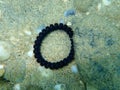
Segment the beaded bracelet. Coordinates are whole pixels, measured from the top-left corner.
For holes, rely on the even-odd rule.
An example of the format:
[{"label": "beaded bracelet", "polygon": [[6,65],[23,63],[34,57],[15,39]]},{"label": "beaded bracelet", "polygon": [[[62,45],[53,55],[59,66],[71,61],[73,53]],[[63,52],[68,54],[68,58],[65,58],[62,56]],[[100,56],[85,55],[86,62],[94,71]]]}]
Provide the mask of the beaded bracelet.
[{"label": "beaded bracelet", "polygon": [[[58,69],[63,67],[67,65],[69,64],[67,63],[70,63],[74,58],[74,50],[73,41],[72,36],[73,38],[73,32],[71,28],[66,25],[61,24],[63,23],[58,24],[56,23],[53,25],[52,23],[51,25],[46,27],[46,28],[41,31],[43,32],[40,32],[35,41],[34,48],[34,52],[33,50],[34,54],[35,58],[36,58],[38,63],[40,63],[40,65],[45,67],[46,68],[54,69]],[[41,47],[42,42],[47,35],[56,30],[59,30],[57,29],[65,31],[69,36],[71,43],[71,48],[70,52],[68,56],[62,60],[61,60],[58,62],[49,62],[44,59],[40,51],[41,50],[40,46]]]}]

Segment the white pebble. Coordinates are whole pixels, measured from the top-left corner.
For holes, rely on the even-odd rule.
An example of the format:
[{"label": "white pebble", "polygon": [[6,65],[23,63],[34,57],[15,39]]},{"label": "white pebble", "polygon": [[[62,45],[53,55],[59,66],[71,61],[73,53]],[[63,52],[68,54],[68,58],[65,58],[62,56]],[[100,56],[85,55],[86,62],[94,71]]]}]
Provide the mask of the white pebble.
[{"label": "white pebble", "polygon": [[98,11],[101,9],[101,3],[99,3],[97,7]]},{"label": "white pebble", "polygon": [[20,90],[20,84],[15,84],[13,88],[13,90]]},{"label": "white pebble", "polygon": [[29,50],[31,51],[28,51],[27,55],[30,57],[33,57],[33,50]]},{"label": "white pebble", "polygon": [[4,67],[4,65],[0,65],[0,69],[3,69]]},{"label": "white pebble", "polygon": [[71,22],[67,22],[67,25],[70,26],[73,24]]},{"label": "white pebble", "polygon": [[63,84],[57,84],[56,86],[55,84],[54,90],[65,90],[65,85]]},{"label": "white pebble", "polygon": [[5,72],[4,65],[0,65],[0,77],[4,75]]},{"label": "white pebble", "polygon": [[66,17],[75,15],[76,12],[75,9],[68,9],[70,10],[66,10],[64,13],[65,18]]},{"label": "white pebble", "polygon": [[86,15],[89,15],[90,13],[91,12],[86,12]]},{"label": "white pebble", "polygon": [[69,0],[63,0],[63,2],[67,2]]},{"label": "white pebble", "polygon": [[107,6],[111,4],[111,0],[102,0],[103,4]]},{"label": "white pebble", "polygon": [[23,32],[27,35],[31,35],[31,32],[26,30],[26,31]]},{"label": "white pebble", "polygon": [[36,33],[38,33],[42,32],[43,28],[44,30],[46,26],[43,24],[39,26],[36,31],[38,32]]},{"label": "white pebble", "polygon": [[65,24],[65,21],[62,19],[61,18],[59,22],[63,24]]},{"label": "white pebble", "polygon": [[74,73],[78,73],[78,70],[76,65],[74,65],[71,67],[71,71]]},{"label": "white pebble", "polygon": [[9,43],[2,41],[0,41],[0,61],[2,61],[6,60],[10,57],[11,51],[12,51]]},{"label": "white pebble", "polygon": [[48,69],[44,69],[46,68],[40,66],[39,68],[38,66],[38,70],[42,73],[40,74],[44,77],[50,77],[52,75],[52,71]]}]

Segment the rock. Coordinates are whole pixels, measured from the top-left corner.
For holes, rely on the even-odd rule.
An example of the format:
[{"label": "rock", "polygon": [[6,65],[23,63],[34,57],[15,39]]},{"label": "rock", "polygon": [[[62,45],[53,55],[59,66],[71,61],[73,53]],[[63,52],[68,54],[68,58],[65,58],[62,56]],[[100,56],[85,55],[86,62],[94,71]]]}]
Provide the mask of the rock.
[{"label": "rock", "polygon": [[39,26],[36,30],[37,34],[38,33],[42,32],[43,28],[44,30],[46,26],[43,24]]},{"label": "rock", "polygon": [[20,88],[20,84],[15,84],[13,88],[13,90],[22,90]]},{"label": "rock", "polygon": [[10,81],[11,82],[15,83],[19,83],[23,81],[25,76],[26,68],[26,64],[24,60],[12,60],[9,62],[7,62],[6,67],[6,73],[5,71],[4,77],[5,79]]},{"label": "rock", "polygon": [[0,65],[0,77],[2,77],[5,72],[4,67],[4,65]]},{"label": "rock", "polygon": [[[108,17],[111,19],[118,20],[119,22],[120,18],[120,10],[119,12],[120,4],[120,0],[114,0],[116,1],[112,0],[114,1],[110,0],[102,0],[105,1],[109,1],[107,5],[108,6],[103,6],[101,9],[98,13],[100,15]],[[103,2],[103,4],[104,4],[104,3]],[[110,3],[110,4],[109,5],[109,3]]]},{"label": "rock", "polygon": [[63,20],[62,17],[59,21],[59,23],[65,24],[64,18]]},{"label": "rock", "polygon": [[92,6],[92,5],[94,1],[95,0],[83,0],[85,1],[81,0],[73,0],[73,5],[76,9],[77,10],[80,12],[84,12],[88,11],[89,7]]},{"label": "rock", "polygon": [[64,84],[57,84],[56,86],[55,84],[54,90],[66,90],[66,88]]},{"label": "rock", "polygon": [[70,16],[75,15],[75,10],[73,9],[68,9],[70,10],[66,10],[64,13],[65,18],[66,17]]},{"label": "rock", "polygon": [[72,72],[76,74],[77,72],[78,74],[78,70],[76,65],[72,65],[71,70]]},{"label": "rock", "polygon": [[11,49],[10,44],[4,41],[0,41],[0,61],[2,61],[6,60],[10,57],[11,51]]},{"label": "rock", "polygon": [[120,56],[120,47],[119,49],[120,41],[120,33],[119,29],[112,25],[112,22],[110,22],[104,17],[99,16],[94,14],[86,16],[85,16],[81,20],[79,17],[74,19],[76,22],[77,23],[73,25],[74,35],[75,50],[76,54],[75,56],[78,67],[79,72],[82,80],[87,83],[88,86],[96,87],[97,90],[118,90],[120,87],[119,83],[120,81],[120,77],[119,79],[120,73],[120,62],[119,58],[120,60],[119,54]]}]

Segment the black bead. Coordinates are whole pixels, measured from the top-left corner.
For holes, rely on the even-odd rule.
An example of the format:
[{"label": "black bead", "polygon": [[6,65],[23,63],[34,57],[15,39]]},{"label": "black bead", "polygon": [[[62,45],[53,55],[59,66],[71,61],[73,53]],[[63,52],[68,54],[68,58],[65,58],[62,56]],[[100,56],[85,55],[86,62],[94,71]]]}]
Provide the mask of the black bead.
[{"label": "black bead", "polygon": [[63,24],[61,22],[59,25],[59,29],[63,29]]},{"label": "black bead", "polygon": [[58,23],[53,24],[55,25],[55,30],[59,29],[59,27]]}]

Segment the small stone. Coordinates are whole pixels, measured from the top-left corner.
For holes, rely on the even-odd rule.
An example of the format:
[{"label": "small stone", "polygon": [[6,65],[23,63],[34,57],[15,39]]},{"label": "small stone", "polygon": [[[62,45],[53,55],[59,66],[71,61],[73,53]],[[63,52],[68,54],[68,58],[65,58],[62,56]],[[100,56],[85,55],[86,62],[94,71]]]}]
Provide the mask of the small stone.
[{"label": "small stone", "polygon": [[65,21],[62,19],[61,18],[59,22],[63,24],[65,24]]},{"label": "small stone", "polygon": [[71,22],[67,22],[67,25],[70,26],[73,24]]},{"label": "small stone", "polygon": [[13,90],[20,90],[20,84],[15,84],[13,88]]},{"label": "small stone", "polygon": [[80,12],[85,12],[89,11],[89,9],[92,5],[93,3],[94,5],[94,0],[73,0],[73,5],[76,10]]},{"label": "small stone", "polygon": [[3,76],[4,72],[5,74],[4,66],[5,65],[0,65],[0,77]]},{"label": "small stone", "polygon": [[91,12],[86,12],[86,15],[89,15],[90,13]]},{"label": "small stone", "polygon": [[0,41],[0,61],[2,61],[7,60],[10,56],[11,53],[11,49],[10,44],[6,43],[8,42]]},{"label": "small stone", "polygon": [[39,26],[36,31],[38,32],[36,33],[38,33],[42,32],[43,28],[44,30],[46,26],[43,24]]},{"label": "small stone", "polygon": [[75,10],[73,9],[68,9],[70,10],[66,10],[64,13],[64,16],[67,17],[73,15],[75,15]]},{"label": "small stone", "polygon": [[25,79],[26,71],[26,64],[25,60],[18,59],[16,60],[11,60],[9,63],[9,60],[6,64],[5,71],[6,71],[4,75],[4,77],[5,79],[10,81],[11,82],[16,83],[20,83]]},{"label": "small stone", "polygon": [[74,65],[71,67],[71,71],[74,73],[78,73],[78,70],[76,65]]},{"label": "small stone", "polygon": [[4,67],[4,65],[0,65],[0,69],[3,69]]},{"label": "small stone", "polygon": [[107,6],[111,4],[111,0],[102,0],[103,4]]},{"label": "small stone", "polygon": [[64,88],[66,88],[64,84],[57,84],[56,86],[55,84],[54,90],[67,90]]},{"label": "small stone", "polygon": [[33,57],[33,48],[29,50],[27,54],[29,57]]},{"label": "small stone", "polygon": [[38,66],[38,69],[41,73],[42,76],[46,78],[51,76],[52,74],[51,70],[47,69],[45,69],[45,68],[40,66],[39,68]]},{"label": "small stone", "polygon": [[68,0],[63,0],[63,2],[68,2]]},{"label": "small stone", "polygon": [[99,3],[97,7],[98,12],[101,8],[101,3]]},{"label": "small stone", "polygon": [[31,35],[31,32],[27,30],[23,32],[27,35]]}]

